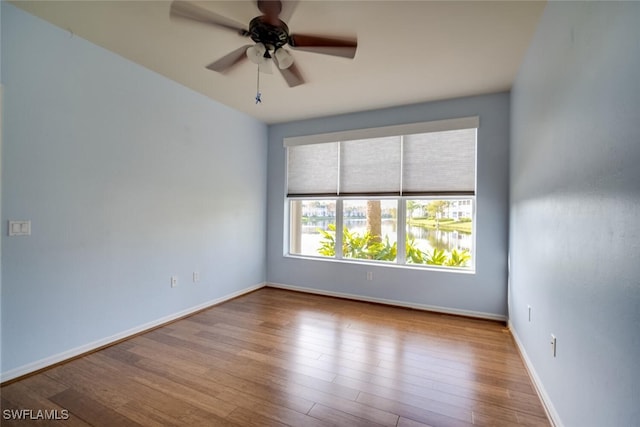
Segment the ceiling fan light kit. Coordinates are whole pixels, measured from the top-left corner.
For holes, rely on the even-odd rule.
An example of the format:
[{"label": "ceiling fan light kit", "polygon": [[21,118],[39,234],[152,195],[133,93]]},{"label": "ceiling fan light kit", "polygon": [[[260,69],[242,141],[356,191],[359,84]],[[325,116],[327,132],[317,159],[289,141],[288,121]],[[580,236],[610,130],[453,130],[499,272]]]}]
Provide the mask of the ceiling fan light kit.
[{"label": "ceiling fan light kit", "polygon": [[248,48],[246,52],[248,58],[254,63],[259,64],[261,60],[265,57],[265,53],[267,52],[266,46],[261,43],[256,43],[255,45]]},{"label": "ceiling fan light kit", "polygon": [[[241,24],[188,1],[176,1],[171,2],[170,16],[204,23],[227,30],[232,30],[242,37],[250,37],[255,44],[242,46],[210,64],[205,68],[218,72],[224,72],[246,59],[253,63],[258,65],[258,72],[271,73],[271,61],[276,63],[278,69],[290,88],[304,83],[304,79],[295,64],[293,54],[283,47],[287,45],[291,48],[309,52],[354,59],[357,47],[357,39],[345,39],[299,34],[290,34],[288,26],[281,18],[283,11],[282,0],[257,0],[257,7],[263,14],[254,18],[250,21],[248,29]],[[288,2],[290,12],[298,1]],[[260,94],[258,89],[257,100]]]},{"label": "ceiling fan light kit", "polygon": [[290,52],[283,48],[279,48],[281,49],[276,50],[274,54],[280,69],[286,69],[293,65],[294,59]]}]

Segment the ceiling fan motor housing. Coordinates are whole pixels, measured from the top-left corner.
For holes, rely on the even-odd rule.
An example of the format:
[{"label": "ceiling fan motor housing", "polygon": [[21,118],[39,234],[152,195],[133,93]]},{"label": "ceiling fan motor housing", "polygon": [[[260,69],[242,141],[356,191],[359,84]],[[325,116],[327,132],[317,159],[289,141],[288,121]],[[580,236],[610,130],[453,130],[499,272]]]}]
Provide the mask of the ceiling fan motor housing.
[{"label": "ceiling fan motor housing", "polygon": [[261,43],[266,46],[268,51],[274,51],[286,45],[289,41],[289,30],[287,25],[282,21],[280,19],[278,25],[274,25],[266,21],[265,16],[258,16],[250,21],[249,28],[249,34],[252,40],[257,43]]}]

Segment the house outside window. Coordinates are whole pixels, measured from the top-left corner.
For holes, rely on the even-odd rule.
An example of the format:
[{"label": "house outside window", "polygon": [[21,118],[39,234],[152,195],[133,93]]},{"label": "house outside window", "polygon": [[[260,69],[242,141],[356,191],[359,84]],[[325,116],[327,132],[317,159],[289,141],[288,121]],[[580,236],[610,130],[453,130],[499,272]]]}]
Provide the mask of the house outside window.
[{"label": "house outside window", "polygon": [[285,252],[288,256],[418,267],[447,268],[459,271],[475,271],[475,233],[476,137],[479,121],[477,117],[466,118],[284,139],[287,150],[287,179],[286,216],[288,237]]}]

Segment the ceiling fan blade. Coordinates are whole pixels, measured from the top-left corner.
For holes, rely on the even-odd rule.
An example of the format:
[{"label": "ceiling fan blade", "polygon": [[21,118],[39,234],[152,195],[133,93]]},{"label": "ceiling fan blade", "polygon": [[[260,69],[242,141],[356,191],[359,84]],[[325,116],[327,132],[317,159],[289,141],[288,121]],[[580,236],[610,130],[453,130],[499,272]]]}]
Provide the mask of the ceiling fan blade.
[{"label": "ceiling fan blade", "polygon": [[[304,84],[304,80],[300,72],[295,63],[285,69],[281,69],[277,67],[280,72],[287,83],[289,87],[294,87],[299,85]],[[277,58],[276,60],[274,56],[273,60],[277,63]]]},{"label": "ceiling fan blade", "polygon": [[289,39],[289,44],[292,48],[305,51],[349,58],[354,58],[357,48],[357,40],[354,38],[350,39],[332,38],[299,34],[292,34]]},{"label": "ceiling fan blade", "polygon": [[248,31],[246,30],[245,26],[233,20],[217,14],[211,11],[189,2],[185,1],[172,1],[170,9],[170,16],[188,19],[216,26],[231,30],[245,36],[248,35]]},{"label": "ceiling fan blade", "polygon": [[256,4],[261,13],[262,12],[264,17],[271,21],[272,19],[274,22],[274,24],[277,23],[278,18],[282,10],[283,5],[281,0],[257,0]]},{"label": "ceiling fan blade", "polygon": [[299,0],[285,0],[282,2],[283,6],[279,18],[286,23],[289,23],[299,3]]},{"label": "ceiling fan blade", "polygon": [[246,45],[239,48],[220,58],[207,66],[205,67],[210,70],[219,72],[223,72],[229,69],[243,60],[248,59],[246,55],[246,50],[252,45]]},{"label": "ceiling fan blade", "polygon": [[263,14],[263,19],[275,26],[279,25],[281,21],[288,22],[297,7],[299,0],[256,0],[256,4],[258,8]]}]

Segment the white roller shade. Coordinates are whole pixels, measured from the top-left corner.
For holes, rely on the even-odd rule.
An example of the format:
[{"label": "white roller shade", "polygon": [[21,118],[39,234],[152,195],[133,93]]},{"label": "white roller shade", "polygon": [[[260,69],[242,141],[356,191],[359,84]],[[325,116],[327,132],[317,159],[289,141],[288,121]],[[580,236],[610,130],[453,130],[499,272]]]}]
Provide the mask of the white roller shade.
[{"label": "white roller shade", "polygon": [[454,194],[458,193],[474,194],[475,190],[476,138],[476,129],[465,129],[440,132],[436,132],[404,136],[403,148],[403,193],[435,194],[446,193]]},{"label": "white roller shade", "polygon": [[401,136],[388,137],[349,141],[341,143],[340,168],[340,194],[355,194],[359,195],[370,194],[400,194],[401,154]]},{"label": "white roller shade", "polygon": [[337,194],[338,188],[338,152],[339,146],[338,142],[296,146],[288,148],[288,154],[287,191],[289,196],[296,195],[333,195]]},{"label": "white roller shade", "polygon": [[[343,132],[342,137],[368,135],[363,138],[342,139],[338,142],[322,142],[326,138],[337,134],[312,135],[285,139],[288,154],[287,196],[327,196],[350,195],[359,196],[392,195],[475,195],[476,171],[476,138],[478,118],[472,117],[356,131]],[[376,136],[374,130],[383,133]],[[389,134],[393,131],[403,133]]]}]

